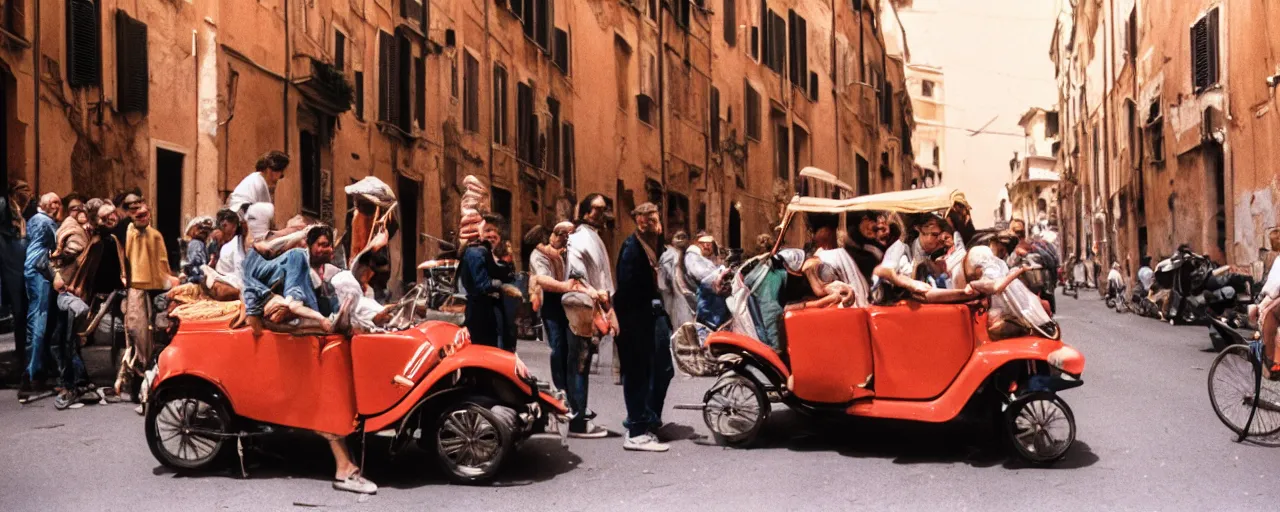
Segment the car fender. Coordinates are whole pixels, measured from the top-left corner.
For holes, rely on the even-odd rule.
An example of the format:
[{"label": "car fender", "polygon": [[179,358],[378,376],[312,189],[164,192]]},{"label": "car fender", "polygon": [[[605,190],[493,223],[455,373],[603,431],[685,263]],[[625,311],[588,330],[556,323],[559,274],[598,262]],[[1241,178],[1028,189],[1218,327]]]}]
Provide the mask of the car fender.
[{"label": "car fender", "polygon": [[[514,353],[488,346],[468,344],[452,355],[444,359],[427,374],[404,399],[388,410],[365,419],[365,427],[367,431],[378,431],[404,419],[422,402],[424,397],[443,380],[464,369],[480,369],[504,378],[523,393],[531,393],[532,389],[517,373],[517,358]],[[540,403],[554,408],[552,412],[567,414],[567,409],[564,404],[546,392],[538,391],[538,398]]]},{"label": "car fender", "polygon": [[786,365],[772,348],[757,340],[748,336],[732,332],[721,331],[710,334],[706,342],[707,349],[715,356],[726,353],[742,353],[751,357],[760,364],[762,371],[772,371],[783,383],[790,376],[790,372]]}]

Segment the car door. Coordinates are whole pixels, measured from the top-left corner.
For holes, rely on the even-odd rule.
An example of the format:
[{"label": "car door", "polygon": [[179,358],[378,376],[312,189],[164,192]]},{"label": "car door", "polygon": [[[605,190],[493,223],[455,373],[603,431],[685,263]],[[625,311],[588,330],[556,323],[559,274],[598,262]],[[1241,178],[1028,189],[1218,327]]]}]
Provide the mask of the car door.
[{"label": "car door", "polygon": [[875,389],[877,398],[887,398],[917,400],[932,399],[942,394],[969,360],[974,350],[975,342],[972,335],[972,320],[969,308],[964,305],[905,302],[899,305],[868,308],[870,328],[875,365]]},{"label": "car door", "polygon": [[871,376],[873,368],[873,356],[868,329],[868,312],[864,309],[823,308],[787,312],[784,316],[786,347],[793,378],[792,391],[796,397],[811,403],[844,404],[858,398],[870,397],[872,393],[864,386]]}]

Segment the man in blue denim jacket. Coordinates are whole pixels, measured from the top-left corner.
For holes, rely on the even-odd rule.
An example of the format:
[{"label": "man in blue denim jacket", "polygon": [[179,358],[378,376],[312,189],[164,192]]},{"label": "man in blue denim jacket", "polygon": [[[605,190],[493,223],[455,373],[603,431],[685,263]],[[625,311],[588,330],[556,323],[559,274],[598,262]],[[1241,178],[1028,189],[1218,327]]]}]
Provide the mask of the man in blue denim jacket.
[{"label": "man in blue denim jacket", "polygon": [[37,384],[42,384],[46,346],[46,330],[53,291],[53,273],[50,263],[50,254],[55,247],[55,236],[61,215],[61,199],[55,192],[41,196],[37,212],[27,223],[27,244],[24,266],[24,276],[28,306],[26,317],[26,354],[25,369],[18,395],[20,400],[30,396]]}]

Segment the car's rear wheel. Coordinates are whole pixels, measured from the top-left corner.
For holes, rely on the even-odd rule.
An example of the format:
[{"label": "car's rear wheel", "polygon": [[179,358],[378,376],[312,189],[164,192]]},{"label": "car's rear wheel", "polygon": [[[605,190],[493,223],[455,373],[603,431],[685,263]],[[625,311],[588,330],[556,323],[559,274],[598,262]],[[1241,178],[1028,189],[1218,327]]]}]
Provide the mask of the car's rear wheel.
[{"label": "car's rear wheel", "polygon": [[1006,432],[1017,455],[1029,462],[1036,464],[1050,464],[1064,457],[1076,438],[1076,427],[1073,412],[1061,398],[1050,392],[1033,392],[1016,399],[1010,404],[1005,414]]},{"label": "car's rear wheel", "polygon": [[232,418],[222,398],[216,393],[197,386],[179,385],[175,387],[161,389],[156,397],[148,403],[145,428],[148,445],[156,459],[167,467],[178,470],[205,470],[217,466],[232,434]]},{"label": "car's rear wheel", "polygon": [[703,418],[707,426],[720,444],[743,447],[751,443],[758,434],[770,412],[770,403],[763,389],[755,380],[733,371],[727,371],[721,375],[704,396]]},{"label": "car's rear wheel", "polygon": [[489,482],[495,477],[503,462],[513,450],[515,445],[514,428],[514,415],[496,413],[491,401],[478,396],[458,400],[443,408],[436,419],[430,443],[436,464],[443,470],[451,482],[463,484],[477,484]]}]

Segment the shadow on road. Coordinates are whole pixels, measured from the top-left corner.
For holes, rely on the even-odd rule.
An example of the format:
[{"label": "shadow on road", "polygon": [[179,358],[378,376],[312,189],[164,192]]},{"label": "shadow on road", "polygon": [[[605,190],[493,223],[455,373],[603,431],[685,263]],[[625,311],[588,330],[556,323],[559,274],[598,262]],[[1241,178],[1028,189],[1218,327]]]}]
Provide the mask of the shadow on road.
[{"label": "shadow on road", "polygon": [[[334,477],[334,461],[327,443],[317,436],[300,431],[269,435],[251,448],[246,445],[245,462],[249,479],[303,478],[328,482]],[[358,438],[354,437],[348,443],[355,462],[365,468],[364,475],[380,487],[402,489],[447,484],[448,480],[434,464],[429,454],[413,446],[393,456],[389,452],[389,440],[370,436],[362,465]],[[506,461],[492,486],[522,486],[550,480],[575,469],[582,463],[581,458],[561,445],[558,437],[540,436],[528,440]],[[152,472],[157,475],[171,475],[175,478],[240,478],[239,465],[232,445],[227,458],[227,469],[210,473],[176,472],[158,465]]]},{"label": "shadow on road", "polygon": [[[771,415],[755,445],[756,449],[786,449],[794,451],[831,451],[848,457],[892,459],[896,464],[946,464],[961,463],[980,468],[1000,466],[1009,470],[1036,467],[1011,454],[1003,433],[981,423],[960,421],[944,424],[938,424],[863,418],[811,418],[784,408]],[[1077,439],[1065,457],[1046,469],[1071,469],[1091,466],[1100,460],[1087,444]]]}]

